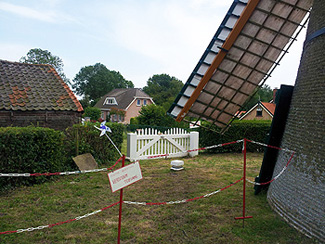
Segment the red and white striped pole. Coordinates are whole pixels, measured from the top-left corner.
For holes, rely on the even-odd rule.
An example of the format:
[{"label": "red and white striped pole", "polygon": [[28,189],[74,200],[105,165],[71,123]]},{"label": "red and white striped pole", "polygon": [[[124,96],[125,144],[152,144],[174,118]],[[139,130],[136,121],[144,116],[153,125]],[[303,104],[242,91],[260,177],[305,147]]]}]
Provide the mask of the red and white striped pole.
[{"label": "red and white striped pole", "polygon": [[[119,216],[118,233],[118,239],[117,243],[120,244],[121,231],[121,227],[122,213],[123,196],[123,187],[120,191],[120,195],[119,208]],[[122,167],[126,166],[125,165],[125,155],[122,155]]]},{"label": "red and white striped pole", "polygon": [[243,219],[243,226],[244,228],[244,223],[245,219],[249,218],[253,218],[253,216],[245,216],[246,212],[245,214],[246,194],[246,151],[247,153],[246,146],[247,140],[248,139],[244,138],[243,143],[243,151],[244,157],[243,174],[243,216],[241,217],[235,217],[236,220],[241,219]]}]

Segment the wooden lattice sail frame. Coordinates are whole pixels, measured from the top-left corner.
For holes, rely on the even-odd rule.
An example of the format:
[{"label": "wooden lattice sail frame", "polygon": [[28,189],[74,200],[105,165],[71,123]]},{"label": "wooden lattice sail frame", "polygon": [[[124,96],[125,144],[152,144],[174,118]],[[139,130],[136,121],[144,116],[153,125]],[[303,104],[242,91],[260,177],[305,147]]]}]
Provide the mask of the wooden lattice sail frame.
[{"label": "wooden lattice sail frame", "polygon": [[178,121],[186,120],[186,118],[195,118],[194,125],[201,120],[208,121],[220,128],[219,132],[225,131],[231,123],[236,113],[254,93],[257,87],[262,85],[278,64],[301,30],[307,22],[309,12],[312,5],[312,0],[280,0],[276,1],[264,0],[235,0],[206,50],[168,112],[173,117]]}]

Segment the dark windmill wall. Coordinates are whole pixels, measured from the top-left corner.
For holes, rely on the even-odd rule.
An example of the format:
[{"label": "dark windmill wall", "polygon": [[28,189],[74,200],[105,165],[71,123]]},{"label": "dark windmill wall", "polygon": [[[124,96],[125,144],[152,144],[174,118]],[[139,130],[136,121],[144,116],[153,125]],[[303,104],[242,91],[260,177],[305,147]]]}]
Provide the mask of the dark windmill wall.
[{"label": "dark windmill wall", "polygon": [[[291,105],[282,143],[282,147],[291,149],[297,152],[293,160],[284,174],[271,184],[268,193],[268,200],[273,209],[278,213],[293,226],[307,235],[318,239],[325,243],[325,127],[325,35],[321,30],[325,25],[325,0],[314,0],[314,4],[311,13],[306,39],[294,90]],[[288,153],[280,152],[273,175],[277,175],[285,165],[288,159]]]}]

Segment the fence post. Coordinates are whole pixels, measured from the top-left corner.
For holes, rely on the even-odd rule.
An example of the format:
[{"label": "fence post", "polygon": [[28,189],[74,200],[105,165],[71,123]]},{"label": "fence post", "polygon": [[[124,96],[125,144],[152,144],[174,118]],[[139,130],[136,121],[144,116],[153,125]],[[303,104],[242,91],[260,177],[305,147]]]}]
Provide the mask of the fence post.
[{"label": "fence post", "polygon": [[[199,143],[199,132],[190,132],[190,150],[197,149],[198,149]],[[189,156],[192,157],[196,156],[198,155],[198,151],[192,151],[194,152],[189,152]]]},{"label": "fence post", "polygon": [[130,161],[135,161],[137,158],[137,151],[136,153],[137,147],[137,134],[135,133],[128,133],[127,136],[127,157],[128,157]]}]

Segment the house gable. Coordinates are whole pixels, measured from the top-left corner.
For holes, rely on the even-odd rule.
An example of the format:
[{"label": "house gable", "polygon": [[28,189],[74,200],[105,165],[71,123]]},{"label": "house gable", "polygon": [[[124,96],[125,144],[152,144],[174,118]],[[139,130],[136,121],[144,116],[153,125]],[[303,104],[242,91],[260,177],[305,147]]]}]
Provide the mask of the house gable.
[{"label": "house gable", "polygon": [[[121,89],[115,89],[108,93],[104,96],[96,103],[95,107],[99,108],[102,112],[102,118],[105,119],[109,115],[111,110],[121,111],[125,112],[123,123],[129,123],[131,118],[138,116],[142,106],[148,105],[154,103],[151,97],[138,88],[123,88]],[[119,120],[121,116],[114,116],[113,120],[116,122],[123,122]],[[112,102],[113,99],[115,99],[116,103]],[[111,103],[107,103],[108,99]]]},{"label": "house gable", "polygon": [[239,120],[272,120],[274,113],[276,104],[272,103],[258,102],[258,103],[254,105],[251,109],[242,116]]}]

